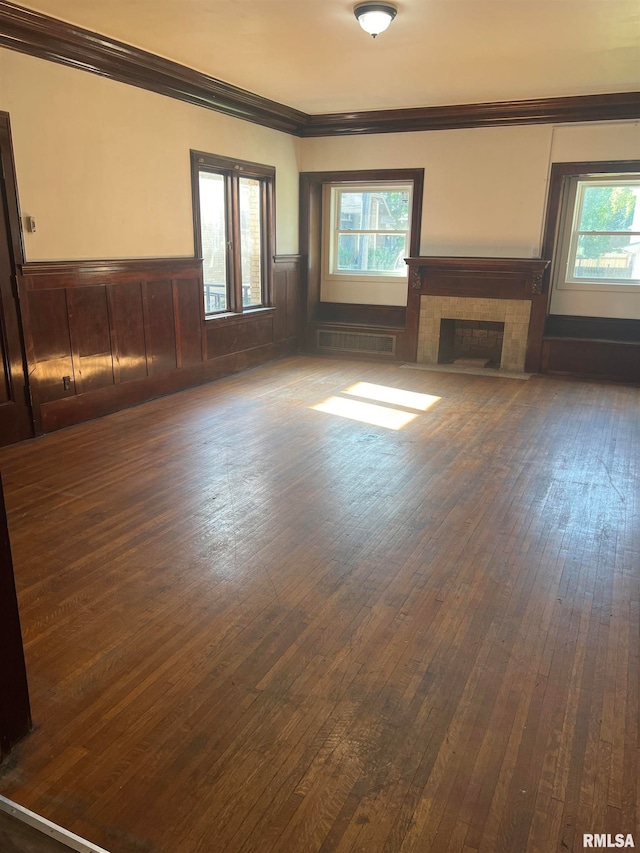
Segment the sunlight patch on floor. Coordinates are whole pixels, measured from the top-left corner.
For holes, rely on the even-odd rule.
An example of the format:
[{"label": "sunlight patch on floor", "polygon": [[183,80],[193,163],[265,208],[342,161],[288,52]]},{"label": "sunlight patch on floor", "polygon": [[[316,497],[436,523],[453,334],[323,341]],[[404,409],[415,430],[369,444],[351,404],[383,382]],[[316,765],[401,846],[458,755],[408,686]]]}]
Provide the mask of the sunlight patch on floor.
[{"label": "sunlight patch on floor", "polygon": [[[311,408],[314,410],[393,430],[400,430],[416,418],[419,412],[424,412],[441,399],[440,397],[408,391],[391,387],[362,382],[357,382],[342,392],[350,397],[333,396]],[[352,399],[354,396],[377,401],[374,403]],[[411,408],[415,411],[406,411]],[[391,405],[378,405],[384,403]]]},{"label": "sunlight patch on floor", "polygon": [[346,394],[404,407],[425,411],[442,398],[438,396],[425,394],[364,382],[358,382],[345,390]]}]

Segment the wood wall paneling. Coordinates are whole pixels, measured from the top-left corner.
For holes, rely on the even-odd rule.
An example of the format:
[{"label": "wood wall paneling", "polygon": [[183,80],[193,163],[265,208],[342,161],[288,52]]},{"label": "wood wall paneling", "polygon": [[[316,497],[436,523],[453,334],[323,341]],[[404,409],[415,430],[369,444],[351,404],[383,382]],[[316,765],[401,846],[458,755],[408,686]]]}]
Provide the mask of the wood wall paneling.
[{"label": "wood wall paneling", "polygon": [[187,367],[203,362],[202,330],[203,314],[202,286],[198,278],[172,282],[176,336],[177,362],[178,367]]},{"label": "wood wall paneling", "polygon": [[173,289],[171,280],[143,282],[142,293],[144,313],[147,366],[149,375],[169,372],[177,367],[176,346],[176,321],[174,313]]},{"label": "wood wall paneling", "polygon": [[[34,404],[46,402],[73,395],[75,391],[73,385],[75,379],[70,337],[66,290],[62,289],[30,291],[27,294],[28,314],[22,319],[28,323],[25,333],[31,385]],[[71,377],[72,388],[64,389],[63,380],[65,376]]]},{"label": "wood wall paneling", "polygon": [[116,284],[108,284],[106,288],[109,310],[110,331],[113,357],[114,380],[116,384],[143,378],[147,376],[147,366],[143,307],[141,286],[140,282],[125,282]]},{"label": "wood wall paneling", "polygon": [[172,371],[166,374],[150,375],[140,379],[131,380],[62,399],[43,403],[40,407],[41,415],[42,431],[47,433],[89,420],[163,396],[194,386],[202,382],[202,363],[195,367]]},{"label": "wood wall paneling", "polygon": [[288,287],[287,289],[288,269],[282,264],[278,265],[274,264],[273,287],[273,304],[276,309],[276,315],[274,319],[274,340],[281,341],[287,338]]},{"label": "wood wall paneling", "polygon": [[269,344],[274,341],[274,324],[273,311],[268,313],[251,316],[238,315],[232,322],[222,323],[210,323],[207,327],[207,354],[208,360],[240,352]]},{"label": "wood wall paneling", "polygon": [[[10,401],[10,391],[8,382],[8,378],[4,370],[0,379],[0,403],[4,403]],[[4,350],[4,344],[3,346],[2,358],[5,363],[8,357]]]},{"label": "wood wall paneling", "polygon": [[[20,286],[25,308],[23,318],[38,431],[46,432],[207,381],[297,350],[299,335],[299,255],[288,255],[274,258],[273,307],[205,321],[203,313],[201,260],[195,259],[164,259],[23,264]],[[64,388],[63,377],[70,377],[70,388]]]},{"label": "wood wall paneling", "polygon": [[300,306],[299,272],[297,268],[287,272],[286,286],[287,290],[286,329],[285,338],[298,348],[300,344],[300,326],[299,322]]},{"label": "wood wall paneling", "polygon": [[395,339],[395,353],[374,355],[370,353],[364,354],[354,350],[350,353],[350,357],[394,359],[400,361],[412,360],[407,355],[406,308],[397,306],[385,306],[341,303],[319,302],[316,309],[316,319],[309,324],[308,330],[307,347],[309,351],[327,353],[327,351],[318,349],[317,335],[319,330],[350,333],[358,335],[367,335],[392,334]]},{"label": "wood wall paneling", "polygon": [[542,352],[542,372],[557,375],[597,378],[636,383],[640,382],[640,320],[563,315],[549,315],[546,321]]},{"label": "wood wall paneling", "polygon": [[301,173],[300,178],[299,211],[299,242],[301,255],[306,261],[301,272],[301,298],[300,321],[306,345],[308,346],[309,331],[308,324],[314,320],[320,303],[321,263],[322,249],[321,237],[322,231],[322,189],[324,176],[318,177],[317,173]]},{"label": "wood wall paneling", "polygon": [[[181,340],[181,357],[191,364],[194,348],[202,354],[202,326],[198,309],[196,324],[191,319],[194,294],[200,294],[201,263],[194,259],[150,259],[140,260],[87,261],[25,264],[22,269],[21,290],[26,297],[27,310],[24,317],[28,359],[32,380],[32,388],[39,429],[47,430],[75,422],[73,411],[82,420],[131,404],[131,390],[123,390],[129,383],[177,370],[176,341]],[[54,414],[66,398],[70,401],[59,410],[65,413],[60,423]],[[134,402],[145,398],[144,392],[137,387]],[[71,376],[71,389],[64,389],[64,376]],[[163,392],[154,386],[149,392],[151,397]],[[174,311],[175,289],[179,311]],[[92,401],[97,405],[95,412],[91,410]],[[180,291],[185,286],[184,300]]]},{"label": "wood wall paneling", "polygon": [[640,383],[640,342],[633,343],[627,342],[546,337],[542,343],[542,359],[541,372],[546,374],[594,379],[602,379],[634,383]]},{"label": "wood wall paneling", "polygon": [[288,341],[295,351],[299,347],[301,302],[300,295],[300,255],[283,255],[274,257],[274,270],[273,283],[274,287],[273,304],[276,310],[274,321],[274,338],[275,342]]},{"label": "wood wall paneling", "polygon": [[76,394],[114,384],[112,347],[106,287],[77,287],[66,290],[70,338],[76,385]]},{"label": "wood wall paneling", "polygon": [[560,338],[584,339],[606,341],[616,341],[632,343],[640,343],[640,320],[620,318],[612,318],[549,314],[546,320],[545,329],[545,336]]},{"label": "wood wall paneling", "polygon": [[399,306],[389,306],[367,305],[342,303],[320,302],[317,308],[316,316],[318,322],[335,324],[364,325],[371,327],[381,328],[404,329],[406,321],[406,308]]}]

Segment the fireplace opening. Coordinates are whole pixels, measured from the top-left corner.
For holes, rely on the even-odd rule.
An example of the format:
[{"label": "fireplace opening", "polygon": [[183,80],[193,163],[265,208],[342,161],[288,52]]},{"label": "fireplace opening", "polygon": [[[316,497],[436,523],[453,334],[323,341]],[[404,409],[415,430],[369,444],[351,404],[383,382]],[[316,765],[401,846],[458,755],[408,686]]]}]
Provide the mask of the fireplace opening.
[{"label": "fireplace opening", "polygon": [[438,364],[455,364],[493,368],[500,368],[504,331],[504,323],[476,320],[441,319],[438,358]]}]

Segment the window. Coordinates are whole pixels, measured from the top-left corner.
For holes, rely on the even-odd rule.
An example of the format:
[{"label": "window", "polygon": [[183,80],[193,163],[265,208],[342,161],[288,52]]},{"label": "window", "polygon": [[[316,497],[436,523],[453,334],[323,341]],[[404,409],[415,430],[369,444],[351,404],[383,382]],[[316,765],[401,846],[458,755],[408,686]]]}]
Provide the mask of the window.
[{"label": "window", "polygon": [[640,174],[599,174],[595,175],[575,175],[567,180],[560,230],[559,254],[554,285],[560,289],[622,289],[640,285]]},{"label": "window", "polygon": [[195,242],[196,255],[203,258],[204,306],[206,316],[231,312],[236,313],[269,305],[271,262],[273,254],[273,204],[275,168],[191,151]]},{"label": "window", "polygon": [[[405,258],[417,255],[419,249],[423,170],[401,169],[302,174],[303,202],[308,185],[309,213],[317,211],[320,215],[321,230],[311,219],[310,240],[315,243],[317,233],[320,263],[316,265],[315,256],[311,256],[310,284],[317,275],[320,302],[397,306],[406,306],[408,273]],[[307,214],[303,203],[301,214],[303,225]]]},{"label": "window", "polygon": [[407,183],[395,185],[381,183],[373,185],[327,185],[329,221],[327,228],[329,239],[326,246],[328,254],[326,258],[327,275],[364,279],[383,276],[401,276],[406,278],[407,270],[404,259],[409,253],[409,236],[411,221],[411,206],[412,184]]}]

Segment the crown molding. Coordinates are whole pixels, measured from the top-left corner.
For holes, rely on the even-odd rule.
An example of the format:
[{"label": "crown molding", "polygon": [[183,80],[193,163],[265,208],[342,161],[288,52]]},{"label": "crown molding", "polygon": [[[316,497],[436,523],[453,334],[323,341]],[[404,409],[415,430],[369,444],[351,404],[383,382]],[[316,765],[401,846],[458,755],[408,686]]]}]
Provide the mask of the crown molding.
[{"label": "crown molding", "polygon": [[107,78],[139,87],[192,104],[299,136],[307,119],[306,114],[135,47],[14,4],[0,0],[0,46],[75,68],[91,72]]},{"label": "crown molding", "polygon": [[309,116],[301,134],[306,137],[441,130],[529,124],[616,120],[640,118],[640,92],[619,93],[458,105],[454,105],[318,115]]},{"label": "crown molding", "polygon": [[640,119],[640,92],[619,93],[487,103],[311,115],[234,86],[180,64],[127,44],[12,3],[0,0],[0,46],[98,75],[300,137],[371,134],[546,123]]}]

